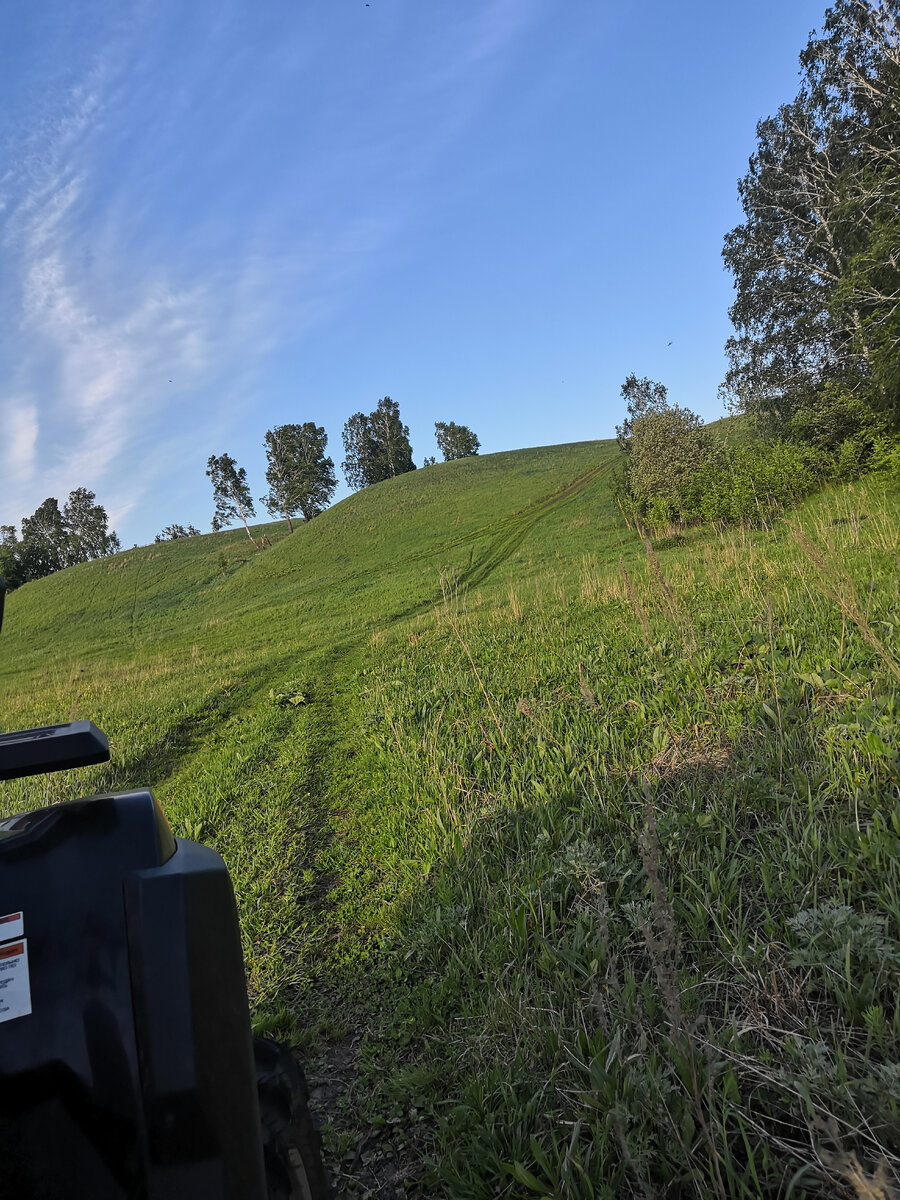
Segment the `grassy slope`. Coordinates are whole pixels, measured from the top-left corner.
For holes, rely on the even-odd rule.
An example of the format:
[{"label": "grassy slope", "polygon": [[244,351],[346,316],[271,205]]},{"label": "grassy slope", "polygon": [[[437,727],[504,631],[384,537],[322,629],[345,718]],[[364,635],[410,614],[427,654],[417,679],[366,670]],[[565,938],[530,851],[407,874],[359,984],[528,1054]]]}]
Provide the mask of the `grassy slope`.
[{"label": "grassy slope", "polygon": [[[699,532],[650,556],[619,519],[608,487],[613,445],[590,443],[484,457],[420,471],[352,497],[288,538],[257,556],[242,531],[135,550],[30,585],[11,597],[0,669],[0,701],[6,726],[88,715],[107,728],[116,751],[110,767],[5,788],[6,811],[98,788],[153,784],[177,830],[212,842],[230,861],[241,907],[250,980],[259,1025],[297,1036],[338,1075],[350,1057],[363,1079],[333,1111],[330,1138],[337,1173],[370,1185],[409,1173],[430,1193],[459,1196],[659,1194],[776,1195],[799,1170],[795,1196],[833,1189],[851,1150],[870,1168],[880,1153],[900,1154],[898,962],[900,958],[896,736],[896,559],[898,502],[875,483],[819,498],[801,514],[812,544],[784,529],[719,537]],[[298,707],[273,703],[272,688],[311,695]]]}]

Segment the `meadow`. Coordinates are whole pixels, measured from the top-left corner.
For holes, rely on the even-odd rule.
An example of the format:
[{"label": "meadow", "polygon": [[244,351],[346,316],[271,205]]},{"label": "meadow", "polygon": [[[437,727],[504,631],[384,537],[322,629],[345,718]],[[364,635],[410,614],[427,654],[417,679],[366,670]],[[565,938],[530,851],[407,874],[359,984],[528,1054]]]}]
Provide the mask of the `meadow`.
[{"label": "meadow", "polygon": [[0,650],[0,710],[5,728],[87,716],[108,732],[115,752],[108,766],[1,786],[3,813],[98,790],[153,786],[177,834],[209,842],[225,856],[237,888],[255,1027],[292,1040],[308,1061],[336,1183],[347,1194],[467,1197],[890,1196],[900,1187],[900,838],[898,538],[898,486],[881,476],[824,492],[762,529],[668,529],[651,536],[626,524],[614,500],[615,443],[594,442],[493,455],[430,467],[358,493],[287,537],[285,525],[265,527],[273,546],[257,554],[242,530],[128,551],[27,585],[11,595]]}]

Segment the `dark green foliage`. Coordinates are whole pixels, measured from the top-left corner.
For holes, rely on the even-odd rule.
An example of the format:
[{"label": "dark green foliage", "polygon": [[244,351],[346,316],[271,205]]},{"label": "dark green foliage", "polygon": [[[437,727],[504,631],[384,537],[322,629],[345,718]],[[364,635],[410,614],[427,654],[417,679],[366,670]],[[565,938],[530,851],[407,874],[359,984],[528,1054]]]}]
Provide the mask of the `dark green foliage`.
[{"label": "dark green foliage", "polygon": [[215,510],[211,525],[214,532],[224,529],[232,520],[240,517],[249,538],[256,545],[248,526],[247,517],[255,515],[254,505],[247,482],[245,469],[237,467],[236,461],[226,453],[219,456],[210,455],[206,473],[213,483]]},{"label": "dark green foliage", "polygon": [[371,431],[370,418],[360,411],[350,417],[344,425],[342,436],[346,456],[341,465],[349,487],[359,490],[382,478],[378,473],[378,450],[377,443]]},{"label": "dark green foliage", "polygon": [[1,525],[0,530],[0,577],[4,582],[7,588],[11,590],[25,582],[23,565],[17,552],[19,544],[14,525]]},{"label": "dark green foliage", "polygon": [[343,441],[346,457],[341,466],[349,485],[356,490],[414,470],[408,427],[401,423],[398,404],[387,396],[378,402],[375,410],[371,414],[356,413],[348,419],[343,430]]},{"label": "dark green foliage", "polygon": [[[118,535],[108,530],[108,517],[104,507],[95,503],[96,499],[95,493],[84,488],[77,488],[71,492],[62,512],[62,522],[65,535],[66,553],[66,565],[92,560],[116,552],[121,548]],[[23,521],[23,538],[25,525]]]},{"label": "dark green foliage", "polygon": [[658,518],[735,523],[761,524],[822,486],[824,472],[823,457],[810,447],[779,441],[770,443],[760,442],[736,447],[724,446],[715,448],[708,461],[684,489],[677,502],[668,513],[657,513]]},{"label": "dark green foliage", "polygon": [[[845,438],[829,450],[811,440],[764,440],[754,437],[733,445],[705,437],[691,466],[679,450],[678,441],[659,414],[639,419],[634,425],[648,452],[648,470],[642,474],[633,470],[631,458],[625,458],[620,478],[619,499],[624,512],[647,522],[651,527],[698,522],[764,524],[830,482],[849,482],[875,468],[894,475],[898,473],[897,440],[892,437],[876,437],[867,428]],[[674,466],[679,462],[685,467],[676,476]],[[823,411],[811,410],[818,421]]]},{"label": "dark green foliage", "polygon": [[22,538],[18,539],[13,525],[0,526],[0,573],[9,588],[46,576],[71,565],[103,557],[120,550],[120,542],[116,533],[108,529],[108,517],[104,507],[95,503],[96,494],[82,487],[72,490],[61,512],[57,500],[52,497],[45,500],[32,515],[21,520]]},{"label": "dark green foliage", "polygon": [[19,552],[26,580],[41,578],[67,566],[67,539],[62,514],[57,500],[51,496],[43,502],[30,517],[23,517],[21,523],[22,535]]},{"label": "dark green foliage", "polygon": [[285,515],[289,528],[293,532],[292,517],[300,511],[307,522],[327,507],[337,485],[333,460],[325,455],[327,436],[324,427],[317,427],[312,421],[301,424],[279,425],[265,434],[265,442],[268,465],[266,478],[270,491],[261,500],[271,515]]},{"label": "dark green foliage", "polygon": [[726,345],[730,364],[725,386],[736,408],[762,417],[765,432],[800,439],[813,411],[834,406],[830,387],[855,398],[845,415],[843,437],[875,436],[881,413],[893,429],[900,423],[900,376],[897,365],[900,306],[900,19],[894,5],[872,5],[865,0],[838,0],[826,14],[822,35],[812,37],[801,57],[801,86],[796,98],[758,126],[758,146],[739,188],[746,220],[726,237],[723,256],[734,276],[736,296],[730,315],[737,331]]},{"label": "dark green foliage", "polygon": [[865,247],[850,259],[844,274],[837,284],[832,302],[832,312],[840,319],[858,316],[855,345],[865,357],[870,383],[866,393],[873,409],[893,429],[900,427],[900,306],[897,299],[900,288],[900,216],[896,201],[900,186],[894,187],[894,204],[884,204],[884,212],[875,219]]},{"label": "dark green foliage", "polygon": [[[709,434],[699,416],[685,407],[669,405],[665,385],[631,374],[620,389],[626,404],[626,417],[616,431],[623,459],[618,494],[623,511],[655,526],[696,521],[760,523],[817,489],[825,479],[838,476],[837,458],[821,446],[759,441],[756,437],[732,447]],[[843,409],[837,406],[828,434],[844,434]],[[838,445],[848,445],[846,438]]]},{"label": "dark green foliage", "polygon": [[444,462],[477,455],[480,448],[480,441],[469,428],[452,422],[435,422],[435,433],[437,444],[443,456]]},{"label": "dark green foliage", "polygon": [[154,542],[159,543],[167,541],[172,541],[188,537],[200,535],[200,530],[191,524],[186,527],[176,523],[168,526],[155,536]]},{"label": "dark green foliage", "polygon": [[376,408],[370,416],[371,430],[379,452],[384,478],[392,478],[415,469],[412,457],[408,427],[401,423],[398,404],[386,396],[378,402]]}]

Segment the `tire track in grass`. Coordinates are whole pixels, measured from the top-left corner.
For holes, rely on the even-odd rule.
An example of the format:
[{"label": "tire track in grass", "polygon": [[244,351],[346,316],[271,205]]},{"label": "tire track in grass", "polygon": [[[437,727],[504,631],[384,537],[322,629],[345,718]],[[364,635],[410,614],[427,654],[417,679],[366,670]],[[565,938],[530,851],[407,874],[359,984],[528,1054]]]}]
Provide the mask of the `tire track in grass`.
[{"label": "tire track in grass", "polygon": [[[584,492],[596,482],[611,472],[616,463],[612,461],[585,471],[565,486],[539,500],[470,533],[448,541],[413,558],[420,560],[437,557],[470,544],[489,539],[486,547],[478,557],[473,556],[468,566],[457,578],[458,586],[467,588],[481,585],[505,562],[513,555],[535,528],[547,517]],[[430,609],[444,597],[439,590],[423,602],[417,602],[393,615],[388,623],[394,624]]]},{"label": "tire track in grass", "polygon": [[[352,706],[341,693],[350,683],[353,667],[357,665],[371,635],[371,629],[367,627],[358,633],[334,642],[326,651],[307,660],[305,666],[325,673],[329,683],[315,699],[316,714],[313,720],[314,745],[310,745],[305,772],[306,793],[323,815],[321,848],[330,842],[335,830],[325,831],[328,819],[341,805],[334,787],[334,773],[342,775],[344,784],[350,783],[346,751],[339,749],[346,739]],[[505,562],[544,519],[584,492],[613,469],[613,461],[586,470],[563,487],[493,523],[416,558],[434,557],[448,550],[487,537],[491,537],[482,554],[470,566],[461,579],[465,584],[480,584]],[[431,609],[436,601],[433,594],[385,617],[385,624],[394,625]],[[327,910],[327,902],[318,907]]]},{"label": "tire track in grass", "polygon": [[137,572],[135,576],[129,626],[129,636],[132,643],[136,641],[135,634],[135,627],[136,613],[139,591],[139,584],[142,571],[146,561],[150,560],[141,554],[138,564]]},{"label": "tire track in grass", "polygon": [[[340,835],[340,809],[347,804],[347,783],[353,790],[352,771],[337,761],[342,749],[346,750],[352,706],[340,695],[340,675],[346,680],[353,663],[354,651],[364,643],[360,640],[333,647],[328,662],[336,685],[327,713],[319,714],[316,735],[324,740],[312,752],[308,778],[314,789],[311,798],[320,815],[311,857],[317,879],[316,896],[306,901],[310,942],[302,959],[311,966],[318,950],[329,969],[326,977],[318,976],[301,1002],[304,1010],[321,1018],[329,1007],[348,1018],[346,1026],[329,1039],[311,1034],[312,1060],[308,1064],[314,1101],[327,1126],[326,1156],[330,1169],[343,1184],[381,1196],[401,1195],[402,1180],[415,1174],[418,1166],[414,1151],[379,1141],[380,1153],[369,1163],[363,1164],[361,1150],[377,1134],[361,1125],[351,1099],[363,1076],[361,1053],[366,1030],[357,1013],[351,1013],[341,1004],[342,990],[331,975],[342,966],[331,958],[343,918],[335,903],[344,881],[321,869],[330,843]],[[544,498],[468,535],[448,542],[416,559],[433,558],[469,544],[487,543],[459,581],[468,585],[482,583],[511,556],[543,520],[581,494],[613,468],[611,463],[591,469]],[[327,1154],[349,1136],[357,1142],[357,1152],[352,1162]],[[389,622],[394,625],[432,607],[433,597],[394,614]]]},{"label": "tire track in grass", "polygon": [[573,497],[580,494],[595,481],[610,471],[615,464],[611,462],[590,468],[562,487],[538,500],[465,534],[445,541],[438,546],[412,556],[411,560],[430,558],[488,537],[504,534],[508,530],[518,530],[525,524],[529,529],[541,519]]}]

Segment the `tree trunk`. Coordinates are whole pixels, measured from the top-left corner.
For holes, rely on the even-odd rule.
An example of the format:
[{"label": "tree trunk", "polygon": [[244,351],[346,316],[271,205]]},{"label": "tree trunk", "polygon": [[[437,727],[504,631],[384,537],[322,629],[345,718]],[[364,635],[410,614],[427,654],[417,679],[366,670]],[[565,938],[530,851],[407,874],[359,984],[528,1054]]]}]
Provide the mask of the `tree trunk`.
[{"label": "tree trunk", "polygon": [[250,532],[244,511],[242,506],[239,505],[238,507],[245,530],[251,542],[258,551],[260,547]]}]

